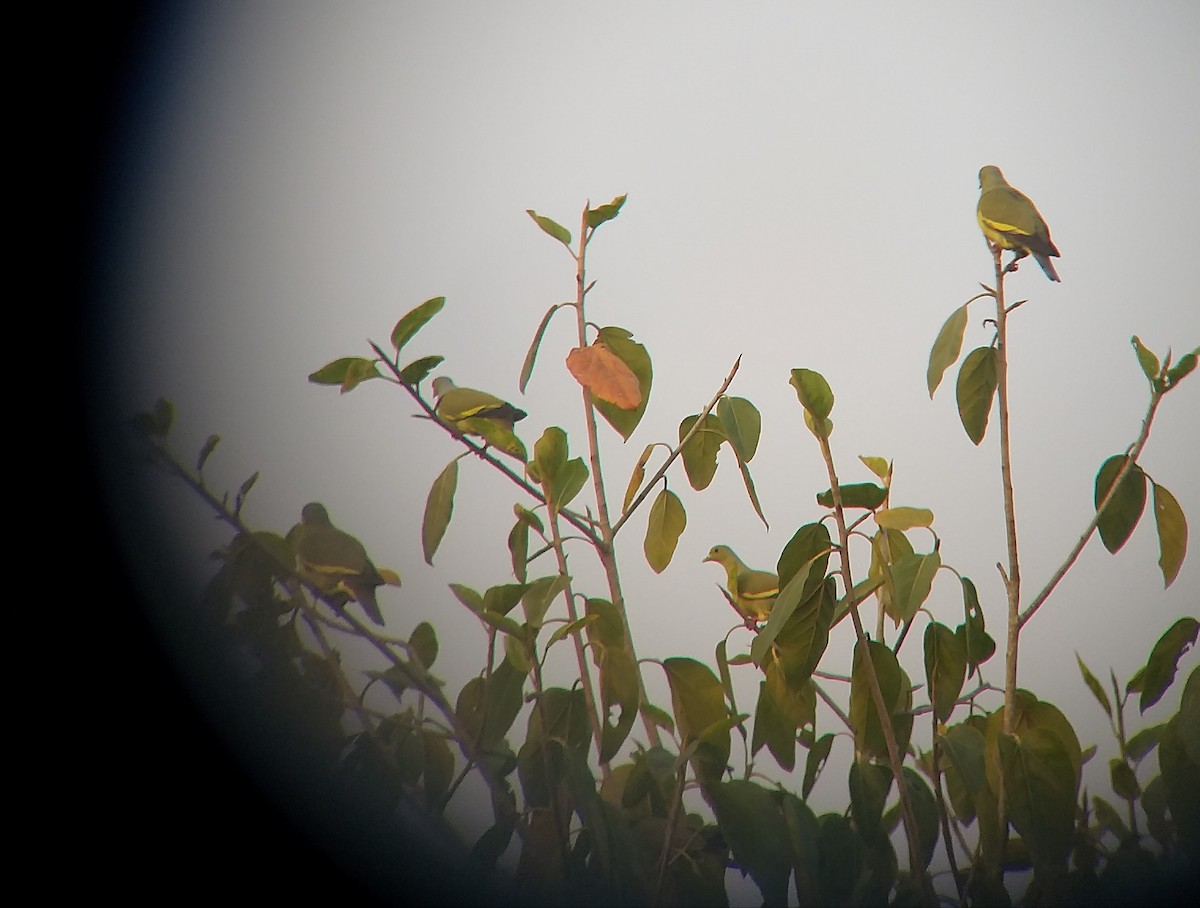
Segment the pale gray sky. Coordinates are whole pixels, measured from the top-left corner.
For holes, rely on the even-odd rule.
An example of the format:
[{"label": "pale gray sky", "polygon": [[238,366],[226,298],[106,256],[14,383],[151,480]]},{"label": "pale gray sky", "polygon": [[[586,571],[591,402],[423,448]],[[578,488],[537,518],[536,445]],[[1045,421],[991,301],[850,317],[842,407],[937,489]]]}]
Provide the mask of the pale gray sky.
[{"label": "pale gray sky", "polygon": [[[582,454],[578,389],[562,365],[575,333],[567,313],[553,323],[526,396],[516,390],[524,352],[545,308],[573,296],[572,260],[523,213],[531,207],[576,231],[581,205],[630,194],[620,217],[602,228],[591,248],[589,319],[630,329],[653,357],[656,384],[644,421],[629,443],[601,431],[613,507],[644,444],[675,439],[679,420],[703,407],[740,353],[743,365],[730,393],[753,400],[763,414],[763,441],[751,466],[771,530],[756,520],[727,451],[710,490],[694,494],[677,467],[670,483],[688,509],[689,526],[666,573],[653,575],[640,553],[645,516],[632,519],[619,554],[640,657],[692,656],[709,663],[732,615],[715,587],[721,571],[699,561],[715,542],[729,543],[752,565],[770,568],[796,527],[822,516],[813,498],[828,482],[787,377],[794,366],[822,371],[836,392],[834,448],[844,482],[870,479],[856,454],[895,459],[894,503],[932,508],[945,560],[976,581],[994,637],[1003,638],[1003,596],[994,564],[1005,559],[995,420],[981,448],[967,441],[954,410],[952,373],[931,403],[924,384],[928,351],[943,320],[992,274],[974,216],[979,166],[993,162],[1041,208],[1061,252],[1058,285],[1027,264],[1007,282],[1011,299],[1029,298],[1010,327],[1014,456],[1026,599],[1042,586],[1088,522],[1096,468],[1135,439],[1148,395],[1128,338],[1180,353],[1200,343],[1200,311],[1191,270],[1200,191],[1191,175],[1200,141],[1200,7],[1193,3],[941,4],[203,4],[169,23],[129,135],[129,215],[114,266],[125,306],[114,314],[114,359],[127,364],[118,412],[133,412],[163,394],[178,406],[177,445],[191,456],[211,431],[225,438],[208,470],[232,489],[257,468],[263,472],[244,516],[256,526],[286,530],[314,498],[405,581],[381,596],[389,630],[404,634],[428,618],[443,638],[439,670],[455,691],[480,663],[483,638],[446,583],[487,587],[511,579],[505,542],[515,490],[477,463],[463,463],[454,520],[432,569],[420,558],[420,517],[429,485],[457,450],[449,438],[410,416],[408,396],[378,381],[345,396],[305,381],[312,369],[386,339],[398,316],[429,297],[446,295],[446,309],[407,349],[446,355],[445,374],[509,398],[531,414],[518,428],[530,445],[547,425],[561,425]],[[1077,677],[1075,648],[1098,674],[1128,678],[1175,617],[1197,613],[1200,560],[1193,551],[1172,589],[1163,591],[1150,515],[1115,558],[1094,542],[1022,639],[1021,683],[1066,711],[1085,744],[1100,743],[1098,784],[1111,749],[1102,716]],[[1199,378],[1194,377],[1163,406],[1143,463],[1200,527]],[[943,572],[927,605],[947,624],[962,620],[957,582]],[[844,805],[845,775],[837,770],[817,790],[818,808]],[[850,628],[834,635],[823,668],[848,667]],[[197,503],[180,493],[181,533],[209,526]],[[604,590],[583,549],[571,561],[588,593]],[[752,705],[758,676],[739,670],[739,704]],[[977,303],[964,349],[988,343]],[[923,678],[917,634],[904,659],[914,680]],[[659,670],[647,667],[656,701],[670,705]],[[1161,721],[1179,700],[1177,690],[1146,721]],[[999,652],[986,674],[1002,681]]]}]

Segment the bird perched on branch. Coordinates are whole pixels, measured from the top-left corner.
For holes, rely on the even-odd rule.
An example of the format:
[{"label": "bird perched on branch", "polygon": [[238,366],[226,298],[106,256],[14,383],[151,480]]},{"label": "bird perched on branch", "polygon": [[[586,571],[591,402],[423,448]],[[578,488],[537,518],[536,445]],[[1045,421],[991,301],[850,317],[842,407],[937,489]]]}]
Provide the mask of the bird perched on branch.
[{"label": "bird perched on branch", "polygon": [[727,545],[716,545],[709,552],[703,562],[715,562],[724,566],[727,576],[727,586],[726,597],[750,627],[767,618],[779,594],[779,582],[777,574],[748,568]]},{"label": "bird perched on branch", "polygon": [[436,401],[435,412],[440,420],[463,435],[470,434],[480,436],[487,442],[521,459],[525,459],[525,448],[513,431],[514,423],[526,417],[526,412],[491,394],[470,388],[458,387],[446,376],[441,376],[433,380],[432,387]]},{"label": "bird perched on branch", "polygon": [[295,555],[297,573],[315,586],[329,603],[339,609],[351,600],[357,601],[375,625],[384,626],[384,620],[376,598],[376,588],[386,582],[369,558],[361,541],[332,525],[326,506],[316,501],[303,506],[300,522],[289,531],[286,541]]},{"label": "bird perched on branch", "polygon": [[1051,239],[1048,226],[1030,199],[1008,184],[999,168],[988,164],[979,171],[981,193],[977,207],[977,218],[983,233],[990,243],[1005,249],[1014,250],[1014,258],[1004,270],[1015,270],[1017,261],[1032,254],[1050,281],[1060,282],[1059,277],[1050,259],[1061,255]]}]

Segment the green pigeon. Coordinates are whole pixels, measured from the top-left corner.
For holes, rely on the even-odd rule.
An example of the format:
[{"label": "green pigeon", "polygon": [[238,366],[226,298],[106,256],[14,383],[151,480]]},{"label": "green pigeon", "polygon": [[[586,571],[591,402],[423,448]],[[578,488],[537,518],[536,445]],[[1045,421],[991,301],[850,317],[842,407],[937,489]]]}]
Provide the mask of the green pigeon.
[{"label": "green pigeon", "polygon": [[774,605],[779,592],[779,582],[777,574],[748,568],[727,545],[716,545],[709,552],[703,562],[715,562],[724,566],[727,576],[727,597],[749,626],[766,619]]},{"label": "green pigeon", "polygon": [[1005,270],[1015,270],[1017,260],[1031,254],[1051,281],[1061,281],[1050,259],[1061,255],[1051,239],[1048,226],[1030,199],[1008,184],[999,168],[988,164],[979,171],[981,193],[977,207],[977,218],[983,233],[990,242],[1006,249],[1014,250],[1014,257]]},{"label": "green pigeon", "polygon": [[384,620],[376,598],[376,588],[386,582],[369,558],[361,541],[333,526],[325,505],[313,501],[302,508],[301,521],[288,532],[287,542],[295,556],[297,573],[315,586],[329,603],[339,609],[351,600],[357,601],[375,625],[384,626]]},{"label": "green pigeon", "polygon": [[432,382],[433,393],[436,400],[435,413],[441,421],[463,435],[470,434],[480,436],[487,442],[523,460],[526,456],[524,446],[513,432],[514,423],[526,417],[526,412],[489,393],[469,388],[455,386],[451,379],[445,376],[440,376]]}]

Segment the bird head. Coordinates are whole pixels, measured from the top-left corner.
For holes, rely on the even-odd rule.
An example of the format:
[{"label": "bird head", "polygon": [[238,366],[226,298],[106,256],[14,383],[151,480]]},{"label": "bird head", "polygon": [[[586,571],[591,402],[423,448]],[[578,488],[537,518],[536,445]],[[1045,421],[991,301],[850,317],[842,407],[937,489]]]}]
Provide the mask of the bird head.
[{"label": "bird head", "polygon": [[439,399],[456,386],[448,376],[439,376],[432,381],[432,391],[435,399]]},{"label": "bird head", "polygon": [[736,560],[736,557],[731,549],[726,545],[716,545],[711,548],[707,556],[703,559],[702,563],[710,562],[714,562],[726,565]]},{"label": "bird head", "polygon": [[981,188],[985,190],[997,186],[1006,185],[1006,181],[1000,169],[993,165],[986,165],[979,171],[979,184]]},{"label": "bird head", "polygon": [[312,502],[307,504],[302,508],[301,519],[302,523],[312,525],[327,525],[331,522],[326,507],[322,504],[318,502]]}]

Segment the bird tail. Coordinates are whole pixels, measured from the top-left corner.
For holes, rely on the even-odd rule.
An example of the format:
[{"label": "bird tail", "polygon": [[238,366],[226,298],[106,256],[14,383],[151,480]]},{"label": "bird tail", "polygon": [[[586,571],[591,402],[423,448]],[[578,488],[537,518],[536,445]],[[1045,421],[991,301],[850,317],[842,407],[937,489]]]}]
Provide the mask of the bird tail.
[{"label": "bird tail", "polygon": [[369,594],[361,596],[358,600],[364,611],[373,623],[381,627],[385,626],[384,618],[381,611],[374,594],[374,590],[371,590]]},{"label": "bird tail", "polygon": [[1052,262],[1048,256],[1036,252],[1032,254],[1048,278],[1052,281],[1057,282],[1061,282]]}]

